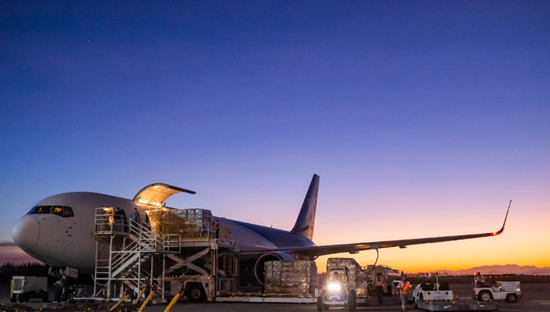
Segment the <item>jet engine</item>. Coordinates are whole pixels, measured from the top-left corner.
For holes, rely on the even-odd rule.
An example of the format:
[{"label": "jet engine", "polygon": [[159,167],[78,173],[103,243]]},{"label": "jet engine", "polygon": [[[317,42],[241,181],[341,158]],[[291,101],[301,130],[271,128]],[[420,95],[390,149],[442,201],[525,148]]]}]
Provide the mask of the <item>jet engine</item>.
[{"label": "jet engine", "polygon": [[270,253],[267,253],[260,256],[256,261],[254,267],[254,274],[258,282],[263,285],[265,280],[264,271],[264,266],[265,262],[270,261],[295,261],[296,259],[291,255],[287,253],[279,252],[274,252]]}]

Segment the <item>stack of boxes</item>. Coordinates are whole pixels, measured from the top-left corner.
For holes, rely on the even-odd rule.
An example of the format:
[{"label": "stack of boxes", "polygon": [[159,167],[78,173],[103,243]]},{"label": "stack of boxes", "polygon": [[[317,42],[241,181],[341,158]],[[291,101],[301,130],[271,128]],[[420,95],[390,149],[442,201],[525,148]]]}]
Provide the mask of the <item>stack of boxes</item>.
[{"label": "stack of boxes", "polygon": [[279,261],[268,261],[264,263],[265,285],[265,293],[271,293],[301,295],[313,294],[318,285],[317,268],[314,261],[305,261],[300,260],[291,262]]},{"label": "stack of boxes", "polygon": [[210,210],[202,209],[168,209],[166,210],[151,210],[147,212],[152,229],[163,234],[178,234],[186,238],[209,237],[213,237],[214,235],[212,224],[213,224],[213,217]]}]

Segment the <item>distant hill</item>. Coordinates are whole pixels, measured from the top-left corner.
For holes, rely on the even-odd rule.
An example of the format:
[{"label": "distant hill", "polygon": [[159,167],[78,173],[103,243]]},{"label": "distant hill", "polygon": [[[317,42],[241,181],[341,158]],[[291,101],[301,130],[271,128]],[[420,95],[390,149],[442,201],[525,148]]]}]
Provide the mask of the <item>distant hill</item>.
[{"label": "distant hill", "polygon": [[508,264],[506,265],[499,265],[481,266],[468,269],[455,271],[451,270],[438,270],[437,272],[450,275],[471,275],[476,272],[480,272],[485,275],[496,274],[508,274],[531,275],[550,275],[550,267],[544,267],[540,268],[533,266],[521,266],[513,264]]}]

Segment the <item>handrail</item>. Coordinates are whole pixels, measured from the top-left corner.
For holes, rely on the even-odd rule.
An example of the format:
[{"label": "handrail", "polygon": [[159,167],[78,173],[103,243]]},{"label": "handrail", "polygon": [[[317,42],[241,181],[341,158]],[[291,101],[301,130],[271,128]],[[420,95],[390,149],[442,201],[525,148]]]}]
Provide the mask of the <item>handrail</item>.
[{"label": "handrail", "polygon": [[[208,247],[212,248],[212,244],[220,242],[230,242],[231,228],[220,228],[217,234],[213,231],[211,225],[207,228],[194,227],[188,231],[181,230],[173,234],[162,232],[172,228],[152,228],[148,222],[139,222],[128,216],[125,223],[118,222],[118,215],[112,207],[102,207],[95,210],[95,229],[98,240],[106,241],[109,236],[112,244],[116,241],[117,247],[110,246],[109,260],[101,262],[102,266],[107,266],[107,273],[102,267],[100,270],[96,268],[98,276],[102,279],[113,280],[125,281],[140,288],[144,282],[150,286],[153,292],[162,293],[163,280],[159,278],[154,278],[144,265],[152,257],[151,253],[171,253],[177,249],[181,250],[190,245]],[[123,244],[123,248],[118,247],[118,243]],[[103,276],[108,273],[108,277]],[[124,227],[119,226],[123,223]]]},{"label": "handrail", "polygon": [[130,219],[129,228],[132,240],[123,250],[115,252],[117,254],[112,257],[111,269],[115,276],[119,275],[128,270],[133,271],[131,268],[142,259],[141,256],[132,255],[142,252],[156,252],[164,246],[164,235],[155,231],[152,231],[148,224],[142,224]]}]

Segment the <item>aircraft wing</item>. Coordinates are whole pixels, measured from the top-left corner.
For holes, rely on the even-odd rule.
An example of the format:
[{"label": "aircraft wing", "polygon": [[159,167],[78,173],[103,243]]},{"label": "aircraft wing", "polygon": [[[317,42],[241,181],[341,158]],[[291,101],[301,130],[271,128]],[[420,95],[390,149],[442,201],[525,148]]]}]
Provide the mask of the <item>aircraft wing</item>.
[{"label": "aircraft wing", "polygon": [[300,255],[313,257],[337,253],[343,253],[347,252],[354,254],[365,250],[386,248],[395,247],[405,248],[410,245],[433,243],[469,239],[495,236],[500,234],[504,231],[507,218],[511,203],[511,200],[503,224],[499,231],[486,233],[459,235],[425,238],[420,238],[396,240],[382,241],[368,242],[347,244],[331,245],[319,246],[288,248],[281,248],[269,250],[262,250],[262,252],[276,252],[274,251],[292,253]]}]

